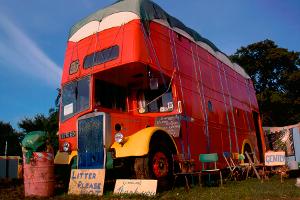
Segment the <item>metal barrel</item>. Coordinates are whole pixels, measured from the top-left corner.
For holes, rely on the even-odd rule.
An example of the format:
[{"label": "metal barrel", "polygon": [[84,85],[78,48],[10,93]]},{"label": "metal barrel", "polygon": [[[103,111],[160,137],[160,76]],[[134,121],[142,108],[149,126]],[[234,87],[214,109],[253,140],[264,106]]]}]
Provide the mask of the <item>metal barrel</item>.
[{"label": "metal barrel", "polygon": [[25,197],[29,196],[33,196],[46,197],[53,196],[54,192],[55,185],[54,164],[53,160],[54,160],[53,154],[52,153],[42,152],[34,152],[33,157],[30,161],[30,163],[26,163],[26,159],[24,155],[23,157],[24,172],[24,185]]}]

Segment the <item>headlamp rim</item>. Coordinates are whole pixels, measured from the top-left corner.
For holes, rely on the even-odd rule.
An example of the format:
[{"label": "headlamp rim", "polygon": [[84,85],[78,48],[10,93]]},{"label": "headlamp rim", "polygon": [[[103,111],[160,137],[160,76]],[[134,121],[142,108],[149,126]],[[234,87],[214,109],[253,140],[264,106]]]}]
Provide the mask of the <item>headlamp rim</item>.
[{"label": "headlamp rim", "polygon": [[[114,141],[120,144],[122,144],[124,140],[124,136],[121,132],[117,132],[115,135],[114,139],[116,140]],[[119,139],[118,137],[119,135]]]},{"label": "headlamp rim", "polygon": [[70,149],[70,143],[66,141],[63,143],[63,150],[64,152],[68,152]]}]

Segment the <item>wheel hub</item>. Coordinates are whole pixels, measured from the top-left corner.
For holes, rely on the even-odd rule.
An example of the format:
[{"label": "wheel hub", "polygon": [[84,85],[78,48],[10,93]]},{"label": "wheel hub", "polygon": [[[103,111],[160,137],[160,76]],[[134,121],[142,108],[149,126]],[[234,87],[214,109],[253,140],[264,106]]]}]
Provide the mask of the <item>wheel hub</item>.
[{"label": "wheel hub", "polygon": [[153,170],[154,173],[157,178],[163,177],[167,175],[169,170],[168,169],[168,160],[165,154],[161,152],[158,152],[154,155],[152,164]]}]

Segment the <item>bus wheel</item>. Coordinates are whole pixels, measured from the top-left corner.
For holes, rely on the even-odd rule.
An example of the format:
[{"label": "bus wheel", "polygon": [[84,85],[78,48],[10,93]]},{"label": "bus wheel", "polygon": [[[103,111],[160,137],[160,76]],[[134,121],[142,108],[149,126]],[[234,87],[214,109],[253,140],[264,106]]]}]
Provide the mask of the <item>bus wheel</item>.
[{"label": "bus wheel", "polygon": [[57,193],[63,193],[68,192],[70,178],[71,172],[71,166],[70,164],[66,164],[62,165],[58,164],[56,165],[55,166],[56,181],[57,185]]},{"label": "bus wheel", "polygon": [[167,176],[169,171],[169,164],[167,156],[162,152],[156,152],[153,157],[152,160],[152,169],[153,173],[158,179]]},{"label": "bus wheel", "polygon": [[153,146],[149,154],[149,173],[151,177],[158,180],[158,188],[165,189],[169,189],[172,178],[173,173],[172,172],[173,168],[172,155],[168,148],[164,146],[159,147],[155,146]]},{"label": "bus wheel", "polygon": [[173,168],[172,163],[171,152],[169,151],[167,147],[156,147],[156,146],[151,148],[148,157],[143,157],[135,158],[134,165],[135,178],[140,179],[154,179],[158,180],[158,190],[163,190],[170,189],[172,178],[173,178],[172,173]]},{"label": "bus wheel", "polygon": [[148,158],[144,157],[140,157],[142,158],[136,158],[134,164],[134,166],[135,178],[140,179],[148,179],[150,178],[148,168]]}]

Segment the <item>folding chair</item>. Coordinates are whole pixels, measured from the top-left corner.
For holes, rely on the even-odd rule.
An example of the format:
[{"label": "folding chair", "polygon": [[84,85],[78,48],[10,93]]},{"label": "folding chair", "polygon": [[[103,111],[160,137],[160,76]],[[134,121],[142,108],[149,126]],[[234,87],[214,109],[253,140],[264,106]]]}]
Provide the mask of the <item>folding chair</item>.
[{"label": "folding chair", "polygon": [[249,167],[246,166],[248,165],[242,165],[243,162],[244,164],[245,156],[242,154],[236,153],[232,153],[232,157],[230,158],[232,165],[235,167],[236,173],[237,171],[236,176],[237,180],[242,180],[246,178],[245,173]]},{"label": "folding chair", "polygon": [[[222,174],[220,169],[217,168],[218,154],[216,153],[213,153],[209,154],[201,154],[199,155],[199,159],[202,164],[202,168],[200,178],[201,178],[202,174],[208,174],[209,180],[210,183],[211,181],[211,174],[219,173],[220,179],[220,183],[222,187],[223,185]],[[208,167],[205,167],[205,165],[211,164],[209,163],[214,163],[212,168]],[[201,179],[199,180],[201,181]]]},{"label": "folding chair", "polygon": [[237,162],[235,162],[235,160],[239,160],[239,156],[229,152],[223,152],[223,155],[224,159],[227,164],[227,169],[229,169],[230,173],[226,180],[229,179],[239,180],[239,178],[241,174],[241,170]]},{"label": "folding chair", "polygon": [[[252,159],[247,151],[246,150],[245,155],[247,156],[249,163],[249,167],[250,165],[249,169],[250,169],[252,168],[258,179],[261,180],[261,178],[259,174],[256,169],[256,168],[259,164],[259,163],[254,153],[251,153],[251,154],[253,157],[254,162],[253,163]],[[248,177],[248,172],[247,175]]]}]

